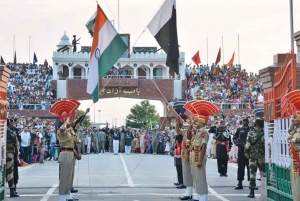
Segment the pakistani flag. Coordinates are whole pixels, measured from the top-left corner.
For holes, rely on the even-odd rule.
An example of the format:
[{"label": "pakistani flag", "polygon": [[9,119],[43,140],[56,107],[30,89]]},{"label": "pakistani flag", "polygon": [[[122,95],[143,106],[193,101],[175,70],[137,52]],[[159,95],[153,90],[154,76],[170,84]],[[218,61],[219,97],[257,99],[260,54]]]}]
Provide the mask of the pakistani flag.
[{"label": "pakistani flag", "polygon": [[97,15],[96,11],[91,18],[90,18],[86,24],[86,26],[88,30],[92,37],[93,37],[94,29],[94,27],[96,19],[96,13]]},{"label": "pakistani flag", "polygon": [[87,81],[87,93],[91,94],[93,99],[94,103],[98,101],[99,97],[99,83],[102,79],[112,67],[124,53],[127,50],[127,46],[122,39],[110,22],[107,18],[105,14],[98,4],[97,6],[97,10],[94,29],[93,39],[91,51],[88,80]]}]

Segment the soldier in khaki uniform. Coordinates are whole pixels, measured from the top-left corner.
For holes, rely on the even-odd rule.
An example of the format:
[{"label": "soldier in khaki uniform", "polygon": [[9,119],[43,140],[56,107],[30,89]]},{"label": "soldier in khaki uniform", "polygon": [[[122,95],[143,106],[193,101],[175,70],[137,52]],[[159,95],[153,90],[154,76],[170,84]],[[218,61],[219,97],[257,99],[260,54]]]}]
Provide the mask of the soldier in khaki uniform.
[{"label": "soldier in khaki uniform", "polygon": [[248,133],[246,144],[245,147],[245,156],[249,159],[250,177],[250,184],[249,182],[250,194],[247,196],[250,198],[255,198],[254,191],[257,187],[256,186],[256,177],[257,167],[259,168],[261,177],[265,177],[265,144],[264,133],[263,128],[264,124],[263,120],[259,119],[255,120],[254,129]]},{"label": "soldier in khaki uniform", "polygon": [[193,127],[196,131],[194,135],[191,140],[192,151],[190,157],[191,170],[193,178],[196,194],[191,201],[208,201],[208,188],[206,176],[206,166],[207,156],[206,151],[207,145],[209,138],[209,134],[205,127],[208,120],[209,116],[219,111],[219,109],[213,104],[207,101],[198,100],[200,101],[190,101],[183,107],[190,111],[190,113],[194,114],[194,123]]},{"label": "soldier in khaki uniform", "polygon": [[92,139],[94,151],[95,155],[97,153],[99,153],[98,141],[99,141],[98,137],[98,133],[96,127],[94,127],[93,130],[92,135]]},{"label": "soldier in khaki uniform", "polygon": [[6,180],[8,183],[10,190],[10,197],[19,197],[18,193],[16,192],[16,188],[14,184],[14,178],[13,174],[14,166],[14,154],[16,150],[17,147],[19,147],[19,144],[16,133],[12,130],[13,128],[14,123],[13,120],[9,119],[7,121],[7,135],[6,154]]}]

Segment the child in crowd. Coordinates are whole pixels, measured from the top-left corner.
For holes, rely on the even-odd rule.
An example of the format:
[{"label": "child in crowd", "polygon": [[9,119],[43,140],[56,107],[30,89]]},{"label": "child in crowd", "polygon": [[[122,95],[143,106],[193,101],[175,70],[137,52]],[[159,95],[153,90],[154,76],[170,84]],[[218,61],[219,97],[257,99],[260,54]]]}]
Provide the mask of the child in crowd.
[{"label": "child in crowd", "polygon": [[167,140],[165,148],[165,155],[169,155],[170,153],[170,144],[169,140]]},{"label": "child in crowd", "polygon": [[42,137],[41,140],[39,148],[40,156],[39,163],[42,164],[44,163],[44,159],[45,151],[44,139]]},{"label": "child in crowd", "polygon": [[34,161],[32,162],[36,163],[37,162],[38,154],[39,142],[40,144],[39,139],[39,137],[35,137],[34,142],[34,152],[33,157]]}]

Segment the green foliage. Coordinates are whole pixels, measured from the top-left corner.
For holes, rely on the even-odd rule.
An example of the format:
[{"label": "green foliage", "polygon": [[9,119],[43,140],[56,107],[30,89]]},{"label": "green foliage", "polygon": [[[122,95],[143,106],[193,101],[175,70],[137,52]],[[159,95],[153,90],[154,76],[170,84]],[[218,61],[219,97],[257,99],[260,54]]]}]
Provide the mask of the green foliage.
[{"label": "green foliage", "polygon": [[[91,124],[90,116],[87,115],[84,119],[81,124],[82,127],[85,128],[91,127],[92,123]],[[76,116],[79,117],[80,117],[80,116],[85,114],[85,111],[81,110],[77,110],[76,112]]]},{"label": "green foliage", "polygon": [[149,100],[144,100],[146,101],[143,101],[139,104],[137,104],[130,109],[130,113],[131,112],[126,118],[126,127],[138,128],[142,128],[149,129],[152,127],[153,128],[158,124],[159,120],[159,116],[156,110],[155,106],[150,104]]}]

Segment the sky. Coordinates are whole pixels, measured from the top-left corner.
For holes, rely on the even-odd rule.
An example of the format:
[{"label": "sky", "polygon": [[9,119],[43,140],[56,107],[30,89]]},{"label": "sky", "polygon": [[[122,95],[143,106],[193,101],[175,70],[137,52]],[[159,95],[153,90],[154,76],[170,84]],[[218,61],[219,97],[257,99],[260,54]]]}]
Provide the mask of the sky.
[{"label": "sky", "polygon": [[[257,72],[273,63],[273,55],[280,53],[287,53],[290,49],[290,24],[289,1],[279,0],[225,0],[177,0],[177,16],[178,38],[180,46],[180,51],[185,52],[187,65],[191,62],[191,58],[199,49],[202,63],[211,63],[215,61],[219,47],[223,44],[221,64],[229,61],[234,50],[236,54],[234,63],[238,63],[238,56],[242,67],[248,71]],[[92,40],[86,29],[85,24],[96,10],[96,0],[90,0],[16,0],[0,0],[0,10],[0,20],[1,29],[0,36],[0,54],[6,62],[13,61],[13,40],[14,36],[18,62],[31,62],[35,51],[40,64],[46,59],[52,66],[52,56],[65,30],[70,39],[75,35],[81,38],[80,45],[91,46]],[[119,16],[118,12],[118,0],[98,0],[98,2],[110,20],[113,20],[119,33],[130,33],[130,46],[158,46],[154,38],[146,28],[149,23],[162,4],[164,0],[119,0]],[[295,32],[300,30],[300,1],[294,1],[294,28]],[[105,105],[109,108],[123,99],[104,99],[99,108]],[[131,103],[142,100],[132,100],[125,106],[128,110],[122,110],[123,116],[115,114],[119,119],[123,119],[130,108]],[[103,119],[113,119],[103,112]],[[90,103],[86,103],[81,107],[88,107]],[[238,34],[239,38],[239,55],[238,52]],[[208,39],[208,53],[207,50],[207,37]],[[160,105],[160,102],[154,104]],[[96,121],[100,119],[95,117]],[[117,26],[119,21],[120,27]]]}]

